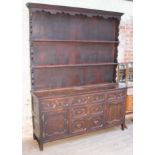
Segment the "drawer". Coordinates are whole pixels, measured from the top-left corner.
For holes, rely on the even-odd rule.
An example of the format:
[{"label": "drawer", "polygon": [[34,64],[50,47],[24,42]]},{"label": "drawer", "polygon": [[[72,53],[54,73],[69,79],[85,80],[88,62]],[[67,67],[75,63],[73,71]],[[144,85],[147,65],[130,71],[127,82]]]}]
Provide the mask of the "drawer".
[{"label": "drawer", "polygon": [[108,101],[112,100],[116,100],[122,98],[124,98],[126,95],[126,90],[120,90],[118,91],[112,91],[107,93],[107,99]]},{"label": "drawer", "polygon": [[76,96],[72,98],[72,105],[81,105],[86,104],[90,101],[90,97],[92,96],[89,95],[78,95],[80,96]]},{"label": "drawer", "polygon": [[76,134],[86,132],[88,128],[88,119],[86,118],[78,118],[80,119],[75,119],[71,121],[70,130],[71,133]]},{"label": "drawer", "polygon": [[102,104],[90,104],[82,106],[75,106],[71,108],[70,109],[70,114],[71,118],[81,118],[87,116],[102,114],[104,113],[104,104],[100,103]]},{"label": "drawer", "polygon": [[44,111],[55,110],[63,110],[69,107],[71,102],[72,101],[68,98],[64,98],[62,99],[48,99],[41,101],[41,105],[42,109],[40,109]]},{"label": "drawer", "polygon": [[77,118],[84,117],[88,115],[88,106],[74,106],[74,107],[70,109],[71,117],[72,118]]},{"label": "drawer", "polygon": [[91,104],[89,107],[89,114],[101,114],[99,113],[103,114],[104,109],[104,105],[102,104]]},{"label": "drawer", "polygon": [[86,104],[92,102],[97,103],[98,102],[102,102],[100,101],[104,102],[106,100],[106,96],[105,93],[92,93],[94,94],[86,95],[80,95],[72,98],[72,105],[81,105]]},{"label": "drawer", "polygon": [[104,93],[95,93],[97,94],[93,94],[92,97],[92,102],[105,102],[106,98],[106,94]]},{"label": "drawer", "polygon": [[108,104],[106,105],[111,104],[113,105],[118,104],[125,104],[125,97],[115,100],[111,100],[107,102]]},{"label": "drawer", "polygon": [[98,129],[103,127],[104,120],[104,116],[102,115],[99,115],[91,117],[89,119],[89,129],[92,130]]}]

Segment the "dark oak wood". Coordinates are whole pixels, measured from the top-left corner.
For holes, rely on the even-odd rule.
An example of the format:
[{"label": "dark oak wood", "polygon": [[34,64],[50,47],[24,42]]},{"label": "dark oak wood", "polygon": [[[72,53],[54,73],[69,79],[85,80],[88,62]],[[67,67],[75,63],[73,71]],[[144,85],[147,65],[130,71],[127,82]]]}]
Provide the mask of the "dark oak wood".
[{"label": "dark oak wood", "polygon": [[90,132],[117,125],[121,125],[122,130],[124,129],[125,121],[125,106],[126,92],[127,88],[116,83],[117,54],[118,38],[118,27],[122,13],[112,12],[97,10],[50,5],[28,3],[27,5],[29,9],[30,17],[30,39],[31,69],[31,83],[33,130],[33,138],[38,141],[40,150],[43,150],[43,144],[47,142]]},{"label": "dark oak wood", "polygon": [[71,43],[98,43],[111,44],[117,44],[120,42],[118,41],[111,41],[101,40],[103,41],[95,40],[50,40],[46,39],[48,40],[44,40],[40,39],[42,40],[36,39],[31,41],[36,42],[64,42],[68,43],[66,42]]},{"label": "dark oak wood", "polygon": [[98,66],[111,65],[117,65],[117,63],[85,63],[81,64],[72,64],[58,65],[47,65],[33,66],[31,67],[36,69],[39,68],[37,69],[42,68],[51,68],[64,67],[76,67],[89,66]]}]

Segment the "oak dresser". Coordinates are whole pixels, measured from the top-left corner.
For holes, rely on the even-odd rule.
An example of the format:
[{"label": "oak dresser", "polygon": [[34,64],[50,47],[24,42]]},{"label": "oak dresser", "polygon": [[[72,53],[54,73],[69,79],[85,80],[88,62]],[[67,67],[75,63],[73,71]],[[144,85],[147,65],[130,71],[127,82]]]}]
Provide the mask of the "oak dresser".
[{"label": "oak dresser", "polygon": [[32,111],[33,127],[33,136],[38,142],[41,151],[43,148],[43,144],[47,142],[82,134],[117,125],[121,125],[122,130],[124,129],[125,121],[125,103],[127,88],[118,84],[116,80],[117,56],[117,49],[119,42],[118,38],[119,32],[119,24],[122,14],[122,13],[97,10],[50,5],[30,3],[26,4],[29,9],[30,34],[31,76]]}]

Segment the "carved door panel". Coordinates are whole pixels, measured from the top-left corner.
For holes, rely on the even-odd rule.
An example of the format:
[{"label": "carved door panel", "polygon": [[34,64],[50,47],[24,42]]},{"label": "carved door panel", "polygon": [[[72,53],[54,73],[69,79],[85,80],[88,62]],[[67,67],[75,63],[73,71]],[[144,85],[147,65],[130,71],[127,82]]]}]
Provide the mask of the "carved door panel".
[{"label": "carved door panel", "polygon": [[124,102],[120,100],[121,101],[117,100],[114,100],[116,101],[109,101],[106,106],[106,125],[109,126],[117,124],[119,124],[123,121],[124,117]]},{"label": "carved door panel", "polygon": [[57,137],[61,136],[60,137],[68,133],[68,120],[67,111],[61,111],[57,112],[51,112],[47,113],[49,112],[43,114],[44,119],[43,126],[43,135],[44,139],[46,137]]}]

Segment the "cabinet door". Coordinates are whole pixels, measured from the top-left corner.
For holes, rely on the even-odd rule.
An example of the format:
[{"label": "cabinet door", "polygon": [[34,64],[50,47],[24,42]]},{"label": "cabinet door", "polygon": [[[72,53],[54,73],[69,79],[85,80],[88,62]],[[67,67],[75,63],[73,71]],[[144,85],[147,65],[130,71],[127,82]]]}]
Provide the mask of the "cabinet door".
[{"label": "cabinet door", "polygon": [[124,102],[123,100],[116,100],[114,101],[109,101],[106,106],[106,125],[109,126],[113,125],[120,124],[122,123],[125,115]]},{"label": "cabinet door", "polygon": [[68,120],[67,111],[60,111],[58,112],[48,112],[43,114],[44,119],[43,124],[43,135],[44,139],[46,137],[60,137],[66,135],[68,132]]}]

